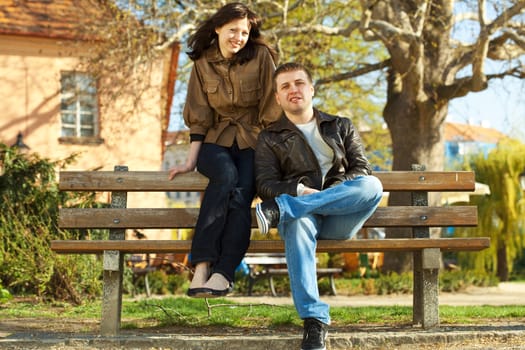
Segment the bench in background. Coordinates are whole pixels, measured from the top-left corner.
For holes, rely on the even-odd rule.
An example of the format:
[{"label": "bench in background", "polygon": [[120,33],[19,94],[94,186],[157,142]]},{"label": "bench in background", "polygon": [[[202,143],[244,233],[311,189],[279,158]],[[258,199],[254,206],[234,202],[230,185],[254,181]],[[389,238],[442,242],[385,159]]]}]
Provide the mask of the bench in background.
[{"label": "bench in background", "polygon": [[[256,282],[262,279],[268,280],[270,291],[273,297],[279,296],[276,291],[273,276],[288,276],[288,269],[284,267],[277,267],[274,265],[286,265],[286,259],[284,253],[276,253],[272,254],[266,253],[247,253],[243,261],[249,266],[249,273],[247,277],[247,293],[250,297],[253,292],[253,287]],[[330,290],[332,295],[337,295],[335,283],[335,275],[342,273],[343,269],[334,267],[317,267],[317,279],[328,277],[330,282]],[[257,267],[261,267],[262,269],[257,269]]]},{"label": "bench in background", "polygon": [[[59,215],[59,226],[64,229],[94,228],[109,229],[109,240],[59,240],[51,242],[51,249],[57,253],[68,254],[103,254],[103,295],[101,329],[102,335],[117,335],[120,329],[123,260],[124,254],[147,253],[189,253],[191,244],[190,240],[125,240],[125,229],[172,228],[194,228],[199,208],[126,208],[127,193],[131,191],[192,192],[204,190],[208,180],[198,173],[182,174],[168,182],[168,171],[130,171],[124,166],[117,166],[114,171],[64,171],[60,173],[59,188],[63,191],[111,191],[111,208],[61,208]],[[430,227],[477,226],[477,206],[428,206],[428,192],[459,191],[475,191],[474,173],[462,171],[436,172],[426,171],[394,171],[374,173],[382,182],[384,191],[403,191],[412,193],[412,205],[379,207],[363,227],[405,227],[411,230],[413,238],[391,239],[356,239],[345,241],[324,240],[318,241],[317,252],[413,252],[413,323],[426,329],[439,327],[438,275],[441,264],[441,251],[478,251],[489,247],[489,238],[430,238]],[[284,246],[282,240],[251,240],[248,253],[284,253]],[[252,217],[252,225],[256,227],[256,222]]]}]

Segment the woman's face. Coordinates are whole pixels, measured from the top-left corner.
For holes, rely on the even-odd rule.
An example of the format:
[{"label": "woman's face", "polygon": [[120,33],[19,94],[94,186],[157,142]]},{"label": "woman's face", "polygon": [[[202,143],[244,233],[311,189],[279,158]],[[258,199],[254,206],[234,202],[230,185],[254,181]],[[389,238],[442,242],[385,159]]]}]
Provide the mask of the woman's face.
[{"label": "woman's face", "polygon": [[236,19],[229,22],[220,27],[216,28],[215,30],[218,36],[219,47],[222,54],[227,59],[231,58],[245,46],[248,40],[250,32],[250,25],[247,18],[241,19]]}]

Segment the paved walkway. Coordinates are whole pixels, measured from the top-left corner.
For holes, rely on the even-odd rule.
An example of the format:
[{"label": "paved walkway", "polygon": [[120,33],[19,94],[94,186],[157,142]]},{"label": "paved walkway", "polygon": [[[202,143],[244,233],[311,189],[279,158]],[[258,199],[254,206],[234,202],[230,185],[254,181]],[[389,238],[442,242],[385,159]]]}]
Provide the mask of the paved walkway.
[{"label": "paved walkway", "polygon": [[[510,283],[501,283],[496,287],[479,288],[473,287],[464,292],[458,293],[440,293],[439,298],[440,305],[462,306],[477,305],[525,305],[525,283]],[[390,306],[395,305],[408,306],[412,305],[412,294],[403,294],[401,295],[366,295],[344,296],[325,296],[322,300],[333,306]],[[240,296],[231,298],[236,301],[250,303],[260,303],[262,302],[281,305],[291,304],[293,303],[290,297],[280,297],[262,296],[251,297]]]},{"label": "paved walkway", "polygon": [[[258,350],[283,349],[290,350],[299,349],[300,340],[302,335],[297,332],[282,334],[268,329],[250,330],[249,335],[243,330],[228,329],[216,334],[189,334],[181,333],[175,328],[172,332],[156,333],[153,329],[146,332],[135,330],[123,330],[119,337],[107,338],[94,335],[63,333],[23,332],[11,334],[3,333],[0,323],[0,349],[12,350],[29,349],[70,350],[74,349],[89,350],[111,349],[164,350]],[[496,320],[487,325],[446,325],[434,330],[426,330],[408,325],[402,325],[393,327],[371,326],[356,326],[349,329],[331,329],[328,341],[328,350],[365,349],[411,350],[420,349],[444,350],[493,349],[525,349],[525,314],[521,322],[500,322]],[[440,293],[440,305],[525,305],[525,283],[502,283],[496,288],[473,288],[464,293]],[[411,305],[412,299],[410,295],[388,296],[375,296],[327,297],[323,298],[333,306],[350,305],[354,306],[395,305]],[[290,297],[231,297],[234,301],[251,303],[291,304]]]}]

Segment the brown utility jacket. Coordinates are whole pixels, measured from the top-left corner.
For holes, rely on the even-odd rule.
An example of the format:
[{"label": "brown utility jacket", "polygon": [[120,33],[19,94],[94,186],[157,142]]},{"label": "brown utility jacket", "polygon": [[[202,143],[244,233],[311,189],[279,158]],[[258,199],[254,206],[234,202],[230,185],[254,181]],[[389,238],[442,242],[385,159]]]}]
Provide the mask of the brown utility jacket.
[{"label": "brown utility jacket", "polygon": [[183,113],[184,120],[192,135],[203,135],[205,143],[213,143],[222,146],[231,147],[235,139],[240,149],[255,148],[257,137],[261,129],[277,119],[282,111],[277,103],[273,92],[272,77],[275,68],[275,64],[267,48],[257,44],[257,53],[254,58],[243,64],[232,64],[222,56],[216,44],[203,54],[194,64],[189,81],[186,101]]}]

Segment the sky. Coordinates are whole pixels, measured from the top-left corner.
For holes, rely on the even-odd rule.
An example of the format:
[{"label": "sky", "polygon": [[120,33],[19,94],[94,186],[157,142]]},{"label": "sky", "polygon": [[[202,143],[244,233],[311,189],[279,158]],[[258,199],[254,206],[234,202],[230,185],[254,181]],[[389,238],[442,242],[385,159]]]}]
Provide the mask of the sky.
[{"label": "sky", "polygon": [[489,81],[489,88],[483,91],[475,93],[471,93],[464,97],[452,100],[449,105],[449,114],[447,120],[451,122],[479,125],[496,129],[511,137],[518,138],[525,143],[525,83],[515,78],[506,78],[502,80]]},{"label": "sky", "polygon": [[[452,100],[449,105],[449,115],[447,120],[452,122],[469,123],[494,128],[525,143],[525,81],[507,77],[503,79],[493,79],[489,81],[489,87],[483,91],[469,94],[465,97]],[[454,39],[466,44],[475,44],[479,34],[479,23],[465,14],[476,13],[477,7],[467,2],[456,2],[455,9],[456,13],[465,15],[464,20],[457,22],[452,34]],[[516,62],[496,61],[486,59],[484,63],[484,73],[493,74],[501,72],[509,68],[509,65],[515,66]],[[493,0],[484,4],[486,12],[487,20],[494,20],[498,14],[495,9],[501,10],[500,6],[506,7],[513,3],[509,1]],[[469,66],[464,69],[467,76],[471,74],[471,67]],[[516,21],[523,20],[523,16],[514,18]],[[523,68],[524,61],[520,59]],[[494,37],[499,33],[493,33]]]}]

